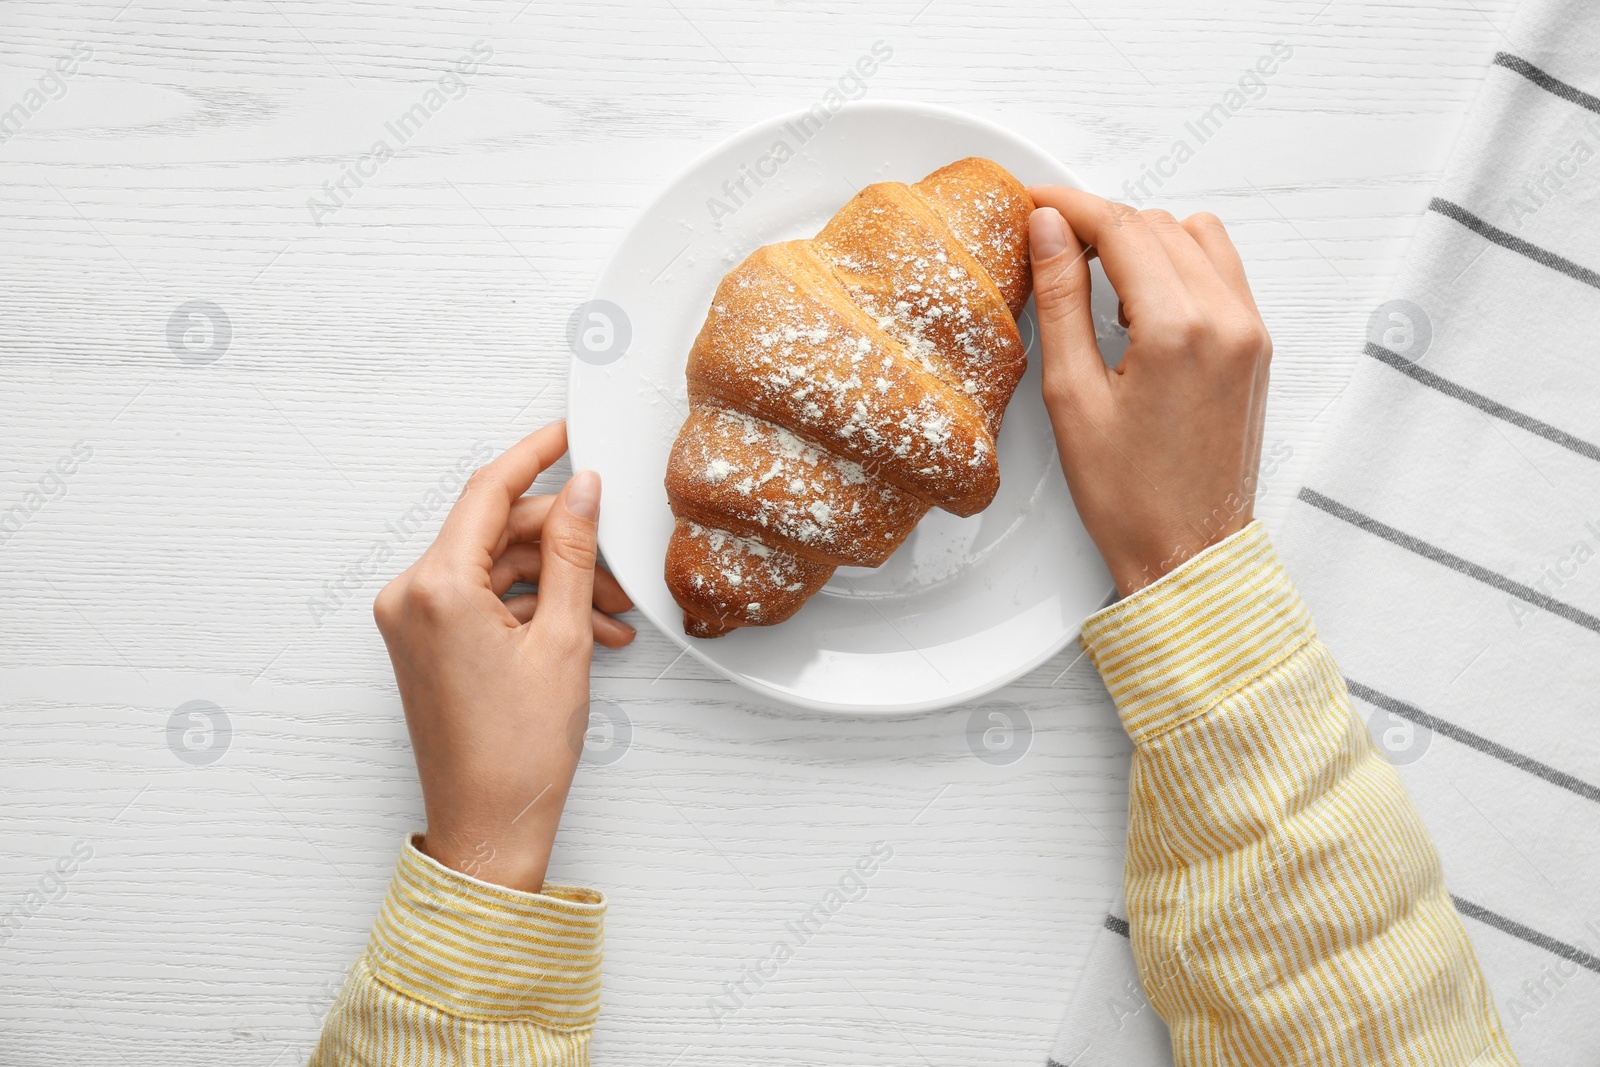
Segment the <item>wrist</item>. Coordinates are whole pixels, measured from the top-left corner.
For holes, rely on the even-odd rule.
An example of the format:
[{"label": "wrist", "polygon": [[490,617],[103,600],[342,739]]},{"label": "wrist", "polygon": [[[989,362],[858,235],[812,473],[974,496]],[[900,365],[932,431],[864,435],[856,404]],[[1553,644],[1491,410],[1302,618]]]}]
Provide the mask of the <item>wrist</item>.
[{"label": "wrist", "polygon": [[1206,549],[1209,545],[1198,540],[1167,542],[1164,547],[1154,547],[1144,552],[1106,555],[1106,562],[1116,587],[1119,598],[1125,599],[1154,584]]},{"label": "wrist", "polygon": [[463,848],[453,841],[453,836],[435,832],[434,827],[429,827],[429,831],[416,839],[416,849],[439,864],[481,881],[509,889],[519,889],[525,893],[539,893],[544,887],[544,875],[550,864],[550,849],[524,846],[513,848],[480,838],[469,848]]},{"label": "wrist", "polygon": [[540,891],[578,759],[559,740],[551,740],[542,754],[503,746],[494,759],[419,764],[426,828],[416,847],[443,866],[488,883],[529,892]]},{"label": "wrist", "polygon": [[1193,558],[1234,535],[1250,524],[1252,518],[1246,513],[1224,524],[1199,528],[1189,525],[1138,539],[1119,539],[1116,543],[1101,547],[1102,554],[1120,597],[1125,598],[1155,583]]},{"label": "wrist", "polygon": [[524,828],[519,824],[534,818],[534,813],[528,812],[515,828],[524,832],[491,834],[458,824],[429,819],[427,832],[415,839],[418,850],[448,868],[486,883],[528,892],[541,892],[553,847],[556,826],[543,827],[541,819]]}]

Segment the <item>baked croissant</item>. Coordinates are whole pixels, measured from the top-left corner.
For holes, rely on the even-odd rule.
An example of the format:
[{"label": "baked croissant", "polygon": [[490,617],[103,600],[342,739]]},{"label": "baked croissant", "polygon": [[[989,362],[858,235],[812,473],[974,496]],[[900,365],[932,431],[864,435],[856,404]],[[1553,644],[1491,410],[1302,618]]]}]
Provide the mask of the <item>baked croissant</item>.
[{"label": "baked croissant", "polygon": [[676,521],[666,556],[666,578],[691,636],[716,638],[738,627],[776,624],[792,616],[840,565],[876,566],[885,561],[932,506],[966,517],[987,507],[999,487],[996,441],[1003,414],[1027,363],[1015,320],[1031,292],[1026,223],[1034,205],[1022,185],[1002,167],[986,159],[968,158],[942,168],[912,186],[888,181],[866,187],[835,215],[815,238],[763,246],[723,278],[687,361],[690,412],[674,443],[664,484]]}]

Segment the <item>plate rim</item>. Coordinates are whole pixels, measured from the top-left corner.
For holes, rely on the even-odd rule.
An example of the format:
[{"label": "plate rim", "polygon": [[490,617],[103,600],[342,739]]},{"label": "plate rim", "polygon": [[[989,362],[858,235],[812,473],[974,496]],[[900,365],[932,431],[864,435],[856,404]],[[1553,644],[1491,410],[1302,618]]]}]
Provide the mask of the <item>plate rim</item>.
[{"label": "plate rim", "polygon": [[[636,609],[670,640],[688,654],[720,676],[781,705],[838,716],[863,717],[903,717],[946,709],[995,693],[1045,663],[1082,634],[1070,632],[1021,665],[977,685],[920,701],[864,705],[826,701],[779,689],[723,666],[696,647],[693,639],[659,620],[630,593]],[[600,285],[619,252],[638,228],[687,176],[755,130],[768,128],[810,113],[810,109],[794,109],[751,122],[721,138],[697,154],[662,182],[655,194],[633,216],[611,244],[587,291],[587,300],[601,299]],[[966,123],[1008,140],[1017,141],[1052,160],[1068,185],[1086,189],[1077,172],[1026,137],[992,120],[944,105],[905,100],[849,101],[829,117],[849,112],[910,113]],[[565,420],[571,424],[581,362],[574,356],[569,358]],[[568,451],[574,470],[581,467],[576,453]],[[605,547],[597,542],[602,558]]]}]

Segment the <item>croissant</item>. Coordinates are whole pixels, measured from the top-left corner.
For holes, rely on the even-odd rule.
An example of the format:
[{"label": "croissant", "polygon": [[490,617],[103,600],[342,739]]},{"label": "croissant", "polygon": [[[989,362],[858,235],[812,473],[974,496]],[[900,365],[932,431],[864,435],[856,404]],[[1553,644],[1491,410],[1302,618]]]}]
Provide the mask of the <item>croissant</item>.
[{"label": "croissant", "polygon": [[1026,238],[1032,201],[1017,179],[991,160],[968,158],[941,168],[912,186],[889,181],[864,188],[811,239],[764,245],[723,278],[686,364],[691,409],[672,448],[664,485],[676,521],[665,559],[666,582],[683,612],[687,634],[715,638],[739,627],[776,624],[792,616],[841,567],[883,564],[932,506],[966,517],[988,506],[999,486],[996,440],[1005,408],[1027,364],[1016,321],[1032,289]]}]

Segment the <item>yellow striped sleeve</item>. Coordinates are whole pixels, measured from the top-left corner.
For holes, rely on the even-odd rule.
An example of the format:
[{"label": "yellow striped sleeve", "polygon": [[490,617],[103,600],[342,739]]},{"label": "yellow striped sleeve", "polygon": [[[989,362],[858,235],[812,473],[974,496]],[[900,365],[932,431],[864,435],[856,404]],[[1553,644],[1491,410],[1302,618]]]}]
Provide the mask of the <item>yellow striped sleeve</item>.
[{"label": "yellow striped sleeve", "polygon": [[406,842],[365,952],[354,967],[326,1022],[309,1067],[402,1067],[464,1064],[572,1067],[589,1064],[589,1035],[598,1014],[604,899],[595,890],[546,884],[542,893],[519,892],[485,883],[442,866],[415,848],[414,839]]},{"label": "yellow striped sleeve", "polygon": [[1131,772],[1129,849],[1125,880],[1130,936],[1147,997],[1169,1026],[1177,1065],[1344,1065],[1500,1066],[1516,1064],[1468,939],[1444,887],[1436,852],[1392,765],[1379,753],[1351,708],[1344,683],[1259,523],[1254,523],[1145,589],[1089,619],[1082,630],[1086,651],[1101,672],[1136,748]]}]

